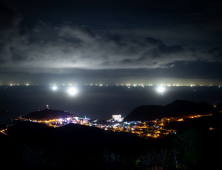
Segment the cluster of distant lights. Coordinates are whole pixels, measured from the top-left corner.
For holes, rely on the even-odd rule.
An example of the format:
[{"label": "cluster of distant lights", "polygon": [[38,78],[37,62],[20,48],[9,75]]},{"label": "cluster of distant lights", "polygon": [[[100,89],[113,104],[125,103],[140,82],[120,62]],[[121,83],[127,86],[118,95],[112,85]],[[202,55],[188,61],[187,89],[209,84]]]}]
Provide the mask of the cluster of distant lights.
[{"label": "cluster of distant lights", "polygon": [[[67,93],[71,95],[76,95],[77,93],[77,89],[75,87],[71,87],[67,89]],[[52,85],[52,90],[56,91],[58,88],[58,87],[54,85],[53,87]]]},{"label": "cluster of distant lights", "polygon": [[[191,86],[189,87],[198,86],[205,86],[209,87],[210,86],[214,86],[212,85],[205,85],[199,84],[201,85],[189,84],[121,84],[111,85],[105,84],[107,85],[99,84],[84,84],[87,86],[101,86],[99,87],[104,86],[126,86],[131,87],[131,86],[135,87],[140,86],[138,87],[153,86],[169,86],[167,87],[174,86]],[[68,86],[66,85],[73,86],[73,85],[77,86],[77,84],[61,84],[64,86]],[[25,86],[36,85],[38,84],[22,84],[22,86]],[[21,84],[9,84],[9,86],[18,86]],[[55,85],[54,86],[56,85],[54,84],[49,84],[51,86]],[[220,86],[219,87],[220,89]]]},{"label": "cluster of distant lights", "polygon": [[[184,85],[178,84],[155,84],[157,85],[149,84],[145,84],[147,85],[141,84],[116,84],[116,86],[127,86],[128,88],[133,87],[138,87],[136,86],[144,88],[146,86],[155,86],[157,87],[156,90],[158,92],[161,94],[163,94],[166,90],[166,88],[164,87],[177,86],[188,86],[192,87],[199,86],[194,84],[187,85],[189,84]],[[72,87],[71,87],[67,89],[67,93],[72,96],[77,94],[78,91],[77,88],[73,87],[73,86],[78,86],[76,85],[78,84],[61,84],[64,86],[72,86]],[[87,86],[100,86],[98,87],[106,86],[110,86],[106,84],[107,85],[99,84],[84,84]],[[54,91],[58,90],[58,86],[57,86],[54,84],[48,84],[53,87],[50,88]],[[19,86],[19,84],[10,84],[10,86]],[[200,86],[206,86],[208,87],[213,85],[200,85],[198,85]],[[30,86],[30,84],[25,84],[26,86]],[[221,87],[219,86],[218,86],[219,88]],[[32,85],[34,85],[33,83]],[[36,83],[35,85],[37,85]]]},{"label": "cluster of distant lights", "polygon": [[[68,88],[67,92],[71,95],[75,95],[77,93],[77,89],[74,87],[70,87],[72,88]],[[165,92],[165,90],[164,86],[159,86],[159,88],[158,86],[156,90],[160,93],[163,94],[161,93]],[[57,86],[53,85],[52,88],[52,90],[56,91],[58,89]],[[100,86],[102,86],[101,84]],[[143,85],[142,87],[144,87]]]},{"label": "cluster of distant lights", "polygon": [[[188,86],[192,87],[199,86],[194,84],[187,85],[189,84],[184,85],[178,84],[155,84],[157,85],[151,84],[145,84],[147,85],[141,84],[116,84],[117,87],[122,86],[127,86],[128,88],[133,87],[138,87],[136,86],[144,88],[146,86],[155,86],[157,87],[156,90],[158,93],[163,94],[166,90],[166,88],[164,87],[177,86]],[[64,86],[71,86],[71,87],[67,89],[67,93],[72,96],[76,95],[78,91],[77,88],[76,88],[72,86],[77,86],[77,84],[61,84]],[[98,86],[100,87],[105,86],[109,86],[111,85],[95,84],[84,84],[87,86]],[[54,91],[58,90],[58,86],[57,86],[54,84],[48,84],[53,87],[50,88]],[[19,84],[10,84],[10,86],[19,86]],[[198,85],[200,86],[206,86],[208,87],[213,85],[200,85]],[[30,86],[30,84],[25,84],[25,86]],[[34,85],[38,85],[36,84],[31,84]],[[219,88],[221,87],[219,86],[218,86]]]}]

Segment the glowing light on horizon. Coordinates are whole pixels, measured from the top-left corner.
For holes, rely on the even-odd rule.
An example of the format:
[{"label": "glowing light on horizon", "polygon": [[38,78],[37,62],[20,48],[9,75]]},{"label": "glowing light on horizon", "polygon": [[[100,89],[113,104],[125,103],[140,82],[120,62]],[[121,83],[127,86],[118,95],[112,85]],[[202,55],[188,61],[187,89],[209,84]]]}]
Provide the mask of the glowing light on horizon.
[{"label": "glowing light on horizon", "polygon": [[165,90],[165,88],[161,86],[157,88],[157,90],[159,93],[163,93]]},{"label": "glowing light on horizon", "polygon": [[71,95],[75,95],[77,93],[77,89],[73,87],[68,89],[68,93]]},{"label": "glowing light on horizon", "polygon": [[56,88],[58,87],[54,86],[52,88],[54,91],[58,89]]}]

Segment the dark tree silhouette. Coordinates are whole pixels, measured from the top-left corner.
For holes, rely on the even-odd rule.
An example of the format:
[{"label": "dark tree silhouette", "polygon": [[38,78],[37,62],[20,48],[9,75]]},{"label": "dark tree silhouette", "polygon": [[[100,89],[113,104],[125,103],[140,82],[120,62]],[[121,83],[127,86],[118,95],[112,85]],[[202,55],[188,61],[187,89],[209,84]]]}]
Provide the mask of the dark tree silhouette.
[{"label": "dark tree silhouette", "polygon": [[191,166],[197,163],[198,162],[199,152],[199,136],[200,136],[198,131],[193,129],[187,129],[189,130],[185,130],[178,134],[176,136],[173,140],[173,144],[172,142],[173,147],[172,147],[174,155],[173,156],[175,160],[175,162],[179,162],[177,160],[177,154],[179,154],[182,165],[183,164],[186,166]]}]

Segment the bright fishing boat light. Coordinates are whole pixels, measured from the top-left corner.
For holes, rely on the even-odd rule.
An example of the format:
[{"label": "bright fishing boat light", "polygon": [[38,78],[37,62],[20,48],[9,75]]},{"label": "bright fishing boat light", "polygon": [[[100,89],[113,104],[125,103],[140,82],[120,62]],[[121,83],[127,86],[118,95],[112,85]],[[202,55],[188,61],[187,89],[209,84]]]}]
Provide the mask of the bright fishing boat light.
[{"label": "bright fishing boat light", "polygon": [[68,93],[71,95],[75,95],[77,93],[77,89],[73,87],[72,87],[68,89]]},{"label": "bright fishing boat light", "polygon": [[159,93],[163,93],[165,90],[165,88],[161,86],[162,87],[158,87],[157,90]]},{"label": "bright fishing boat light", "polygon": [[57,90],[57,87],[55,86],[52,87],[53,90]]}]

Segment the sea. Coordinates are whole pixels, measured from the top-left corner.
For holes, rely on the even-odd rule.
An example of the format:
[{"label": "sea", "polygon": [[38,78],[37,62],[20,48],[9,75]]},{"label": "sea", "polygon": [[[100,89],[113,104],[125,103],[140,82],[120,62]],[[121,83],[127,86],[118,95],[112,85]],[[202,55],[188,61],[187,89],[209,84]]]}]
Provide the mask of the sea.
[{"label": "sea", "polygon": [[[92,119],[111,119],[113,115],[120,114],[123,118],[129,114],[134,109],[142,105],[166,105],[171,103],[175,100],[187,100],[197,102],[206,102],[210,104],[215,105],[222,102],[222,87],[218,86],[165,86],[163,92],[158,92],[158,86],[115,86],[117,85],[109,86],[67,86],[56,86],[53,91],[53,86],[47,85],[9,86],[0,85],[0,124],[4,124],[13,119],[23,116],[31,112],[48,108],[67,111],[72,113],[78,117],[85,117]],[[74,94],[70,94],[70,88],[74,88],[77,92]]]}]

